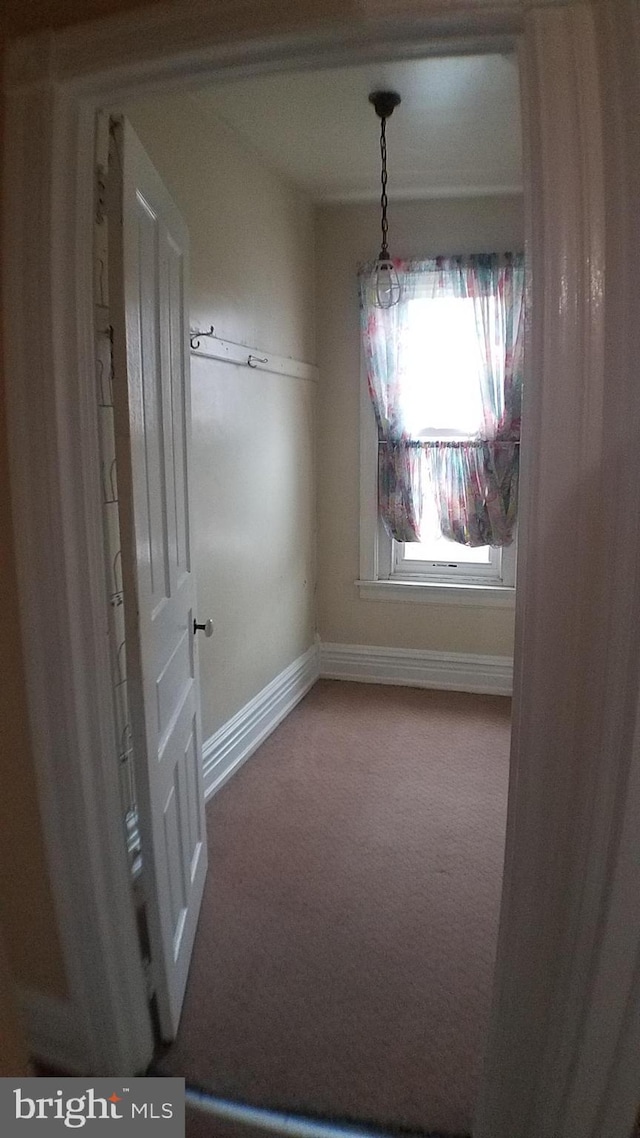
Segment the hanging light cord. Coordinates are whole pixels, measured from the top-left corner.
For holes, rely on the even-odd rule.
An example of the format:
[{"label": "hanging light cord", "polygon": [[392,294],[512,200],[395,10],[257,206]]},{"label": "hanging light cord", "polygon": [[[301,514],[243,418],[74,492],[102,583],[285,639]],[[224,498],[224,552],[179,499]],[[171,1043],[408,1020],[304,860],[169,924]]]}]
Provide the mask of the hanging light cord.
[{"label": "hanging light cord", "polygon": [[380,207],[381,211],[381,246],[378,258],[373,268],[371,283],[372,304],[378,308],[384,309],[391,308],[399,303],[403,291],[396,271],[390,258],[388,244],[388,228],[387,211],[388,207],[387,186],[387,166],[386,121],[401,101],[399,94],[393,91],[374,91],[368,97],[381,121],[380,134],[381,183]]},{"label": "hanging light cord", "polygon": [[387,239],[388,230],[387,211],[388,204],[387,189],[387,158],[386,135],[386,116],[381,116],[380,148],[381,160],[381,225],[382,243],[379,258],[380,261],[389,261],[389,253]]}]

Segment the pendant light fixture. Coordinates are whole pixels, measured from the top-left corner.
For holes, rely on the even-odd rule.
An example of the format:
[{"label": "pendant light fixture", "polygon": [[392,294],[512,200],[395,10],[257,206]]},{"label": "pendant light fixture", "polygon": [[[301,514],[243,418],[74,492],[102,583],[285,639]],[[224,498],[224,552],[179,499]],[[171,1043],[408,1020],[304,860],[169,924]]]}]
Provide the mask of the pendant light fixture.
[{"label": "pendant light fixture", "polygon": [[377,307],[385,309],[390,308],[397,304],[401,298],[401,287],[398,274],[391,260],[388,247],[387,194],[387,171],[386,122],[401,101],[400,95],[392,91],[375,91],[368,97],[381,121],[380,130],[381,182],[381,229],[382,241],[379,255],[375,263],[370,284],[370,297],[373,304]]}]

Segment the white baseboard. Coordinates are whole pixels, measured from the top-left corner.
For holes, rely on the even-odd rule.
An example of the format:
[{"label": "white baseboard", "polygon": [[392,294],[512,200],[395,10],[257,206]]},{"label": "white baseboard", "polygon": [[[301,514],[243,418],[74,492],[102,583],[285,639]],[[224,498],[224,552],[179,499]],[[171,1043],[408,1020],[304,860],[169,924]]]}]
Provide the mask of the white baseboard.
[{"label": "white baseboard", "polygon": [[315,645],[286,668],[235,715],[206,741],[203,748],[204,782],[206,799],[213,795],[269,735],[310,689],[318,678],[318,647]]},{"label": "white baseboard", "polygon": [[19,1003],[29,1051],[32,1057],[65,1073],[82,1075],[87,1074],[87,1057],[90,1052],[81,1018],[73,1004],[66,1000],[30,989],[20,989]]},{"label": "white baseboard", "polygon": [[320,647],[320,676],[324,678],[490,694],[511,695],[513,680],[513,662],[512,657],[465,654],[354,645],[322,643]]}]

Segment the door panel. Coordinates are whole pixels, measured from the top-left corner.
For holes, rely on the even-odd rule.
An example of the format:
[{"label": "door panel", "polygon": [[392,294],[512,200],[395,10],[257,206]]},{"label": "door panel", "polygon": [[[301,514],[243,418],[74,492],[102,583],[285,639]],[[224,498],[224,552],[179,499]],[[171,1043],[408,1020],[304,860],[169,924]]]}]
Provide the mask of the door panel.
[{"label": "door panel", "polygon": [[113,123],[108,198],[110,301],[113,338],[118,473],[120,486],[127,639],[126,647],[143,865],[143,880],[152,956],[152,975],[163,1037],[170,1040],[177,1031],[207,866],[197,649],[194,638],[195,592],[191,567],[189,505],[190,400],[188,327],[185,305],[189,237],[181,217],[127,120]]}]

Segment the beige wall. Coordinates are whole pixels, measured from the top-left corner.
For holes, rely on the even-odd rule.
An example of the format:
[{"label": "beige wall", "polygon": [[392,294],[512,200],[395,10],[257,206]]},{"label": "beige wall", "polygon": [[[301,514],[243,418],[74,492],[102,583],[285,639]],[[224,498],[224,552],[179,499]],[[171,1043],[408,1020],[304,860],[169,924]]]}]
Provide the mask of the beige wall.
[{"label": "beige wall", "polygon": [[[192,370],[193,464],[192,494],[199,617],[213,617],[215,637],[200,640],[203,730],[205,740],[313,642],[315,626],[314,601],[315,562],[314,383],[194,357]],[[218,336],[273,354],[311,363],[315,362],[313,211],[307,200],[274,175],[190,95],[144,101],[126,109],[130,120],[186,220],[191,235],[191,326],[214,327]]]},{"label": "beige wall", "polygon": [[[329,642],[487,654],[511,654],[513,645],[513,612],[504,609],[361,600],[354,584],[359,575],[359,385],[360,381],[359,316],[356,274],[358,263],[375,256],[379,243],[379,217],[376,205],[328,205],[317,210],[318,345],[321,376],[319,411],[318,484],[318,626],[321,638]],[[391,249],[396,256],[420,256],[514,249],[523,247],[523,205],[519,196],[394,203],[389,211]]]}]

